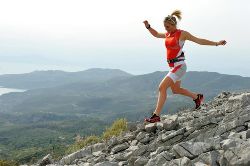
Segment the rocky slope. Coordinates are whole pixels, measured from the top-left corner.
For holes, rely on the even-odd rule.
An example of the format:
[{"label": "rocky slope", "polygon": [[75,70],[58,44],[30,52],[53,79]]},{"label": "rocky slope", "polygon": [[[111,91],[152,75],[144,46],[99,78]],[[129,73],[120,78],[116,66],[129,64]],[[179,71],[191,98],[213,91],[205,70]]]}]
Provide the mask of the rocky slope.
[{"label": "rocky slope", "polygon": [[103,166],[134,165],[138,166],[142,165],[153,166],[159,165],[172,166],[250,166],[250,92],[240,93],[232,92],[223,92],[216,97],[211,102],[203,104],[199,110],[186,109],[174,115],[163,115],[160,123],[151,124],[133,123],[128,123],[129,131],[118,137],[114,137],[108,141],[89,146],[74,153],[64,157],[59,161],[53,162],[48,155],[39,165],[46,165],[46,163],[51,166],[71,165],[78,166]]}]

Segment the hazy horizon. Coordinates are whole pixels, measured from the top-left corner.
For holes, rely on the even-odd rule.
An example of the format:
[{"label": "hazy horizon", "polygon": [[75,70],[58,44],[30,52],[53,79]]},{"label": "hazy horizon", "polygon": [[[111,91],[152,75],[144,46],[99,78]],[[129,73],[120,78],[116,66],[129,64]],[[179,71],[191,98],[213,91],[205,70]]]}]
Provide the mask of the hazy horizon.
[{"label": "hazy horizon", "polygon": [[38,70],[59,70],[72,72],[86,70],[92,68],[106,68],[119,69],[132,74],[136,75],[149,73],[157,71],[168,71],[169,69],[165,59],[165,52],[164,39],[154,38],[144,26],[143,21],[148,20],[152,27],[159,32],[165,32],[163,21],[164,17],[170,14],[174,9],[180,9],[183,14],[183,18],[178,24],[178,28],[185,30],[198,37],[214,41],[218,41],[223,39],[227,40],[227,45],[218,47],[212,46],[203,46],[187,41],[184,46],[184,50],[186,55],[187,71],[200,71],[217,72],[223,74],[238,75],[246,77],[250,77],[250,57],[249,40],[250,32],[248,31],[250,24],[244,16],[250,15],[250,1],[242,0],[241,3],[231,0],[203,0],[205,1],[192,0],[184,2],[180,0],[175,1],[165,0],[161,0],[156,3],[146,0],[131,1],[133,0],[121,1],[110,0],[102,1],[85,1],[77,0],[73,1],[59,0],[55,0],[51,1],[47,0],[39,1],[25,0],[21,1],[16,0],[0,1],[0,75],[7,74],[14,74],[27,73]]},{"label": "hazy horizon", "polygon": [[[117,70],[114,68],[89,68],[87,69],[82,70],[70,71],[53,69],[43,70],[37,70],[21,73],[9,73],[12,74],[26,74],[34,72],[49,71],[55,71],[70,72],[79,72],[92,69],[112,69]],[[159,70],[142,73],[138,73],[136,74],[123,70],[121,70],[129,74],[131,74],[135,76],[140,75],[148,74],[160,71],[160,72],[164,72],[169,70]],[[245,77],[250,77],[250,76],[244,76],[236,74],[229,73],[225,73],[214,71],[196,71],[190,70],[186,72],[215,72],[221,74],[231,75],[235,75]],[[0,74],[0,76],[5,75],[10,75],[8,74]],[[1,87],[1,86],[0,84],[0,88],[3,88],[5,87]],[[122,69],[117,69],[120,70]]]}]

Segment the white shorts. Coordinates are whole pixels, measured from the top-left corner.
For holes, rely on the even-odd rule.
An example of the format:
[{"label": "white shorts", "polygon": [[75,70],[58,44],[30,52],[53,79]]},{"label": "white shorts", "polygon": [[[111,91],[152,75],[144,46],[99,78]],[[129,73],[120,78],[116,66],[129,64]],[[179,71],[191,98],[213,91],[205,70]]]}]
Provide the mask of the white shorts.
[{"label": "white shorts", "polygon": [[187,68],[185,61],[182,61],[174,63],[174,67],[170,67],[170,70],[167,75],[169,77],[173,80],[174,83],[177,83],[175,82],[181,80],[184,75],[185,75]]}]

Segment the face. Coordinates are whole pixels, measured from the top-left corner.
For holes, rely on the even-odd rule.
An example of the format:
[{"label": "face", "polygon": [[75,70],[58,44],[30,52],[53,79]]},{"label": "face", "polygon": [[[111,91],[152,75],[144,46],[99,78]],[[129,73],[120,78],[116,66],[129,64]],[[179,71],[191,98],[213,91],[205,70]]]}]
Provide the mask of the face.
[{"label": "face", "polygon": [[167,32],[171,32],[175,30],[176,29],[176,25],[171,24],[169,21],[165,21],[167,22],[164,22],[164,26],[167,31]]}]

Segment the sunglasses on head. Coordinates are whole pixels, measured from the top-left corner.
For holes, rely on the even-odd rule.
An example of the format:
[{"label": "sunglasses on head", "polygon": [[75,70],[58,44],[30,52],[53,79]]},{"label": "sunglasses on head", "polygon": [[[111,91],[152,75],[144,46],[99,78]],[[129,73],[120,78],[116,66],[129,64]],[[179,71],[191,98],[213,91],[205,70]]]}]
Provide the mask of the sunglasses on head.
[{"label": "sunglasses on head", "polygon": [[166,17],[165,21],[170,21],[174,24],[176,24],[175,20],[172,19],[175,17],[168,15],[168,17]]}]

